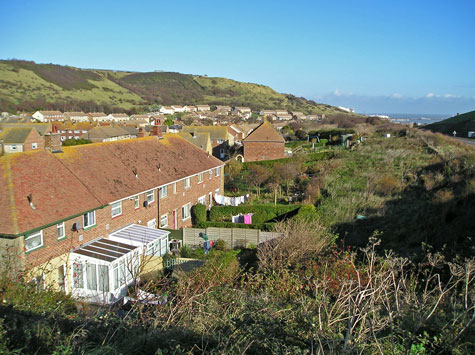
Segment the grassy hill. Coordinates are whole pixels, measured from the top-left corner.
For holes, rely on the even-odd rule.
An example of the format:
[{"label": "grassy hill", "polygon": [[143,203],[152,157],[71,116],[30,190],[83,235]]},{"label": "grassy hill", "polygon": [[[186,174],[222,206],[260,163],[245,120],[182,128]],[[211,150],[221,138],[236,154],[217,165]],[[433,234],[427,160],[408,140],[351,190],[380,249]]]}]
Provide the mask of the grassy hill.
[{"label": "grassy hill", "polygon": [[38,64],[29,61],[15,60],[0,60],[0,109],[4,111],[48,109],[58,109],[62,110],[79,109],[87,111],[99,110],[108,111],[139,110],[144,106],[154,104],[168,105],[177,104],[199,104],[249,106],[253,109],[272,109],[276,108],[330,115],[345,113],[335,107],[315,102],[287,94],[281,94],[266,86],[240,82],[224,78],[215,78],[167,72],[154,72],[144,73],[88,69],[82,69],[51,64]]},{"label": "grassy hill", "polygon": [[428,125],[423,128],[430,130],[434,132],[438,132],[449,135],[453,135],[452,134],[454,130],[457,132],[457,136],[467,137],[468,131],[475,131],[475,111],[471,111],[466,113],[449,118],[445,120]]}]

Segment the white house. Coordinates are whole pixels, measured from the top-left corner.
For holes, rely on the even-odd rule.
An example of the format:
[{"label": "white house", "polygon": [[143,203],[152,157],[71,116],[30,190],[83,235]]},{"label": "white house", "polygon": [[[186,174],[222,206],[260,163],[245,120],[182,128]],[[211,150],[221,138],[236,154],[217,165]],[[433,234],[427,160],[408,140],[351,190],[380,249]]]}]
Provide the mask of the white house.
[{"label": "white house", "polygon": [[102,112],[95,112],[93,113],[88,113],[89,119],[95,122],[111,121],[110,120],[109,116]]},{"label": "white house", "polygon": [[62,112],[58,111],[37,111],[31,116],[34,118],[40,121],[40,122],[59,121],[64,121],[65,118]]},{"label": "white house", "polygon": [[89,122],[89,115],[83,112],[65,112],[64,115],[65,119],[74,122]]},{"label": "white house", "polygon": [[174,107],[168,106],[162,106],[159,111],[160,113],[165,114],[174,114],[175,112],[176,111],[172,108]]},{"label": "white house", "polygon": [[112,113],[114,114],[109,114],[108,119],[109,117],[109,120],[117,122],[124,122],[129,120],[129,116],[127,114],[123,113]]},{"label": "white house", "polygon": [[175,112],[185,112],[185,107],[183,106],[172,105],[171,107],[174,111]]},{"label": "white house", "polygon": [[210,106],[208,105],[198,105],[196,106],[197,110],[198,111],[210,111]]}]

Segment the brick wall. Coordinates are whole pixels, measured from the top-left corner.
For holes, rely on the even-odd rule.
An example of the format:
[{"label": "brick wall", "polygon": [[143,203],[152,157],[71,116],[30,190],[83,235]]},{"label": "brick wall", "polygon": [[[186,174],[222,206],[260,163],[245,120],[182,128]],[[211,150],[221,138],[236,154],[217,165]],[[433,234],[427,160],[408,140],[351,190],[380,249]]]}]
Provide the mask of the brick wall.
[{"label": "brick wall", "polygon": [[[210,203],[210,192],[211,194],[211,202],[213,205],[213,195],[218,188],[223,195],[223,185],[224,181],[223,176],[223,168],[220,168],[220,173],[217,177],[214,169],[211,170],[212,174],[210,179],[209,171],[203,172],[203,179],[200,183],[198,176],[194,176],[190,177],[190,188],[185,188],[185,180],[178,181],[176,184],[176,193],[174,193],[174,184],[167,185],[167,196],[159,199],[159,225],[160,223],[160,217],[167,214],[168,220],[168,229],[179,229],[183,227],[188,227],[192,225],[191,218],[183,220],[182,211],[182,206],[188,203],[192,206],[198,204],[198,198],[205,196],[205,205],[208,207]],[[176,214],[176,223],[174,223],[175,219]]]},{"label": "brick wall", "polygon": [[[40,136],[36,129],[32,129],[30,133],[25,141],[23,145],[23,150],[24,152],[34,150],[43,150],[44,148],[44,137]],[[37,145],[37,149],[33,149],[32,145],[34,143],[38,144]]]},{"label": "brick wall", "polygon": [[58,240],[57,228],[56,224],[43,230],[43,247],[29,252],[26,256],[28,266],[37,266],[43,264],[52,259],[99,237],[106,237],[112,232],[131,223],[141,224],[146,226],[148,221],[156,218],[158,223],[157,190],[155,190],[155,202],[144,208],[145,194],[140,194],[139,208],[135,210],[135,204],[133,200],[126,199],[122,201],[122,215],[112,218],[111,205],[104,208],[95,210],[96,222],[96,226],[76,231],[72,230],[73,224],[80,221],[83,226],[83,216],[79,216],[68,220],[64,222],[65,228],[65,239]]},{"label": "brick wall", "polygon": [[284,142],[244,142],[244,161],[247,162],[266,160],[271,160],[280,159],[284,158]]},{"label": "brick wall", "polygon": [[[168,224],[167,228],[174,229],[191,226],[191,218],[182,219],[182,206],[188,203],[192,206],[198,204],[198,197],[205,196],[206,207],[209,205],[210,191],[213,195],[218,188],[222,194],[224,185],[223,168],[220,168],[220,173],[217,177],[213,168],[211,178],[208,171],[203,173],[203,181],[199,184],[197,176],[190,177],[190,188],[185,188],[185,179],[177,182],[176,195],[173,190],[173,183],[167,186],[167,196],[161,199],[159,189],[154,189],[154,202],[145,207],[146,193],[139,194],[139,208],[135,208],[134,198],[122,200],[122,214],[113,218],[111,205],[95,210],[96,224],[95,226],[77,231],[72,230],[74,223],[79,222],[83,225],[83,215],[64,221],[65,233],[65,238],[58,240],[57,224],[43,229],[43,246],[26,254],[27,267],[32,267],[41,265],[84,244],[100,237],[107,237],[109,233],[132,223],[147,226],[147,222],[156,219],[156,228],[160,227],[160,216],[166,214],[168,218]],[[176,225],[173,224],[173,214],[176,209]]]}]

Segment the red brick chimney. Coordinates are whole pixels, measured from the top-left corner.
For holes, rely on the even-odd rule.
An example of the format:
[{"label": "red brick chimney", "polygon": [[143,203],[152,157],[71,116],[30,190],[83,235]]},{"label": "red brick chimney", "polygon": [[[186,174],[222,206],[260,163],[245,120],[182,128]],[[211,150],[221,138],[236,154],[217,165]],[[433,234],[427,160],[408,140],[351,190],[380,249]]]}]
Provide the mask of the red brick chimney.
[{"label": "red brick chimney", "polygon": [[145,133],[143,127],[140,127],[137,135],[138,138],[141,138],[145,136]]},{"label": "red brick chimney", "polygon": [[53,153],[62,152],[61,146],[62,146],[60,133],[54,132],[50,133],[46,133],[44,136],[45,144],[45,149],[49,150]]},{"label": "red brick chimney", "polygon": [[162,136],[162,132],[161,127],[157,125],[153,125],[151,129],[150,135],[153,136]]}]

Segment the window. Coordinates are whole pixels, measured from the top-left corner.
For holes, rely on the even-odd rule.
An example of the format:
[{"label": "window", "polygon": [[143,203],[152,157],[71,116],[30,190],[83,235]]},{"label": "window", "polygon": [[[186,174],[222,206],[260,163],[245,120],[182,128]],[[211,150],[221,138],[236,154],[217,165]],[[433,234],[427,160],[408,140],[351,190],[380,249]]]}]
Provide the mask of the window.
[{"label": "window", "polygon": [[213,178],[212,177],[212,175],[213,173],[211,169],[209,172],[209,179]]},{"label": "window", "polygon": [[198,203],[206,206],[206,197],[205,195],[198,198]]},{"label": "window", "polygon": [[122,214],[122,203],[120,200],[119,202],[113,203],[111,205],[111,212],[112,218],[113,218]]},{"label": "window", "polygon": [[182,206],[182,220],[186,220],[190,218],[190,210],[191,204],[189,203],[185,204],[187,205]]},{"label": "window", "polygon": [[32,148],[33,150],[38,148],[38,144],[35,142],[36,143],[32,143]]},{"label": "window", "polygon": [[84,288],[83,266],[81,262],[74,262],[73,265],[73,280],[74,288]]},{"label": "window", "polygon": [[202,183],[203,181],[203,173],[199,173],[201,174],[198,174],[198,183]]},{"label": "window", "polygon": [[40,231],[27,236],[25,236],[25,242],[24,240],[25,246],[25,251],[28,252],[34,250],[43,246],[43,236],[42,231]]},{"label": "window", "polygon": [[116,290],[119,286],[119,272],[118,263],[114,263],[112,267],[113,269],[113,289]]},{"label": "window", "polygon": [[86,266],[86,286],[88,290],[92,290],[93,291],[97,290],[97,279],[96,266],[95,264],[87,263]]},{"label": "window", "polygon": [[177,192],[177,185],[175,182],[173,185],[173,193],[176,194]]},{"label": "window", "polygon": [[164,228],[168,226],[168,214],[165,214],[160,217],[160,228]]},{"label": "window", "polygon": [[59,240],[65,238],[65,230],[64,221],[63,223],[57,224],[57,239]]},{"label": "window", "polygon": [[82,130],[83,135],[84,134],[88,132],[87,130]]},{"label": "window", "polygon": [[140,200],[139,196],[138,195],[134,197],[134,205],[135,209],[138,209],[139,208]]},{"label": "window", "polygon": [[150,228],[156,228],[156,220],[155,218],[147,222],[147,227]]},{"label": "window", "polygon": [[163,186],[160,190],[160,198],[165,198],[167,195],[167,186]]},{"label": "window", "polygon": [[215,175],[216,177],[220,176],[220,167],[216,168],[215,169]]},{"label": "window", "polygon": [[148,192],[147,191],[146,198],[147,202],[150,204],[154,202],[154,192],[153,190]]},{"label": "window", "polygon": [[95,219],[95,211],[91,211],[83,215],[84,228],[86,228],[94,226],[96,222]]},{"label": "window", "polygon": [[106,265],[98,265],[98,281],[99,279],[98,287],[98,291],[104,292],[108,292],[109,290],[109,267]]},{"label": "window", "polygon": [[185,186],[186,190],[188,187],[189,189],[191,185],[190,182],[190,178],[186,178],[185,181]]}]

